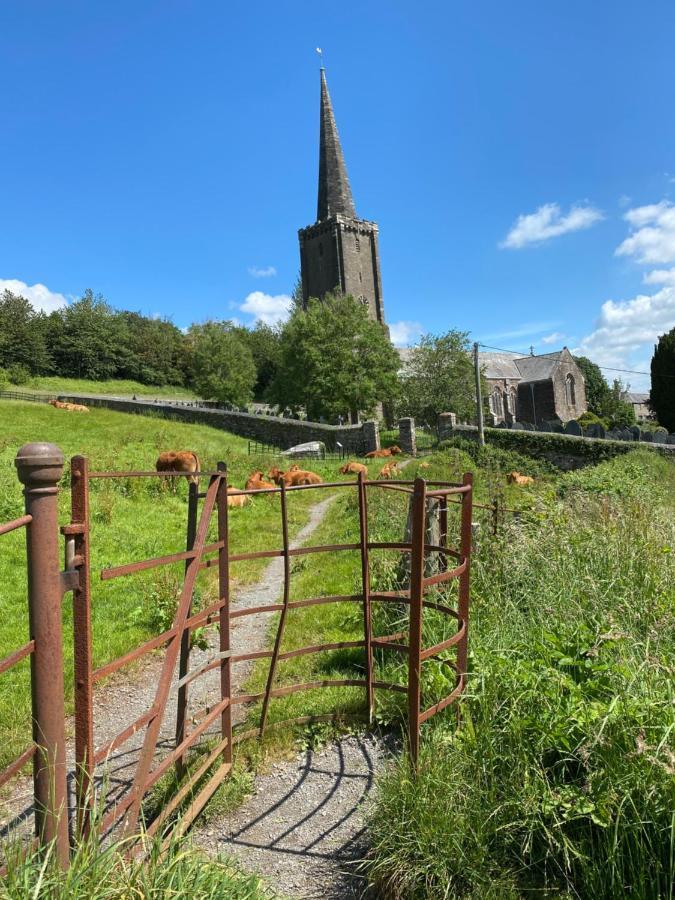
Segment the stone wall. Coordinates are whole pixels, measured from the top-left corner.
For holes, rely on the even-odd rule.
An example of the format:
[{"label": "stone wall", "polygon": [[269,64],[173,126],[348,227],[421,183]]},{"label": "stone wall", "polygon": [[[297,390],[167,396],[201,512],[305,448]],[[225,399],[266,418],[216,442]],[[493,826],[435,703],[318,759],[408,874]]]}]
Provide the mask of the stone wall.
[{"label": "stone wall", "polygon": [[360,455],[379,448],[379,430],[377,422],[366,422],[359,425],[332,426],[318,423],[200,407],[190,407],[139,400],[123,400],[107,397],[70,394],[59,396],[60,401],[81,403],[91,407],[101,407],[122,412],[160,416],[164,418],[195,424],[205,424],[246,438],[286,449],[295,445],[312,441],[322,441],[331,452],[338,441],[348,454]]},{"label": "stone wall", "polygon": [[[490,444],[521,453],[536,458],[544,459],[565,471],[599,463],[604,460],[645,447],[675,460],[675,445],[634,442],[532,431],[519,431],[502,428],[484,428],[486,444]],[[453,429],[445,428],[440,436],[444,440],[455,438],[478,440],[478,430],[476,426],[468,425],[455,425]]]},{"label": "stone wall", "polygon": [[415,422],[414,418],[408,417],[400,419],[398,424],[399,430],[398,444],[404,453],[412,456],[416,456],[416,435]]}]

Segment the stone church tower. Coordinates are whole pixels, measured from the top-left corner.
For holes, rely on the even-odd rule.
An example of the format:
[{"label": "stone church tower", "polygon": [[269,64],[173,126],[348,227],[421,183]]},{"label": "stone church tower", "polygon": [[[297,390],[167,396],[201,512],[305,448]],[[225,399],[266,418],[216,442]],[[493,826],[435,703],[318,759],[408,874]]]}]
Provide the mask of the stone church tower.
[{"label": "stone church tower", "polygon": [[367,304],[370,317],[385,325],[378,244],[378,225],[357,217],[323,66],[320,73],[321,83],[320,118],[320,149],[317,218],[315,223],[299,231],[303,303],[311,297],[321,298],[328,292],[338,289],[345,294],[350,294]]}]

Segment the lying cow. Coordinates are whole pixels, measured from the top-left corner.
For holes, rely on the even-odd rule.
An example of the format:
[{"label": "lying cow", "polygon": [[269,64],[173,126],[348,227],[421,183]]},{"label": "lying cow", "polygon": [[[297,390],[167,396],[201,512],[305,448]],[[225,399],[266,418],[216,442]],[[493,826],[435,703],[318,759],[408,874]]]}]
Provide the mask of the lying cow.
[{"label": "lying cow", "polygon": [[516,471],[513,471],[507,474],[507,481],[509,484],[513,484],[521,486],[525,486],[534,484],[534,479],[531,477],[522,475]]},{"label": "lying cow", "polygon": [[198,483],[198,475],[200,471],[200,464],[199,459],[196,453],[192,451],[166,451],[161,453],[156,462],[155,467],[157,472],[173,472],[177,474],[184,474],[188,476],[188,481],[192,483]]},{"label": "lying cow", "polygon": [[366,465],[356,462],[351,461],[340,467],[339,472],[341,474],[353,474],[357,475],[361,473],[365,476],[367,476],[368,472]]},{"label": "lying cow", "polygon": [[390,447],[371,451],[365,454],[365,458],[386,458],[403,453],[398,445],[394,445]]},{"label": "lying cow", "polygon": [[230,486],[226,489],[228,494],[227,501],[228,507],[240,508],[246,505],[251,501],[251,497],[243,493],[238,489]]},{"label": "lying cow", "polygon": [[55,408],[60,409],[64,409],[68,411],[83,412],[89,412],[89,408],[84,405],[80,404],[58,401],[60,400],[53,399],[48,402]]},{"label": "lying cow", "polygon": [[378,479],[392,479],[396,475],[400,474],[400,470],[397,463],[392,461],[392,462],[385,464],[378,475]]},{"label": "lying cow", "polygon": [[314,485],[323,483],[321,477],[317,474],[311,471],[298,469],[297,466],[294,466],[286,472],[283,472],[275,466],[269,471],[268,475],[276,484],[280,485],[283,483],[285,487],[304,485]]},{"label": "lying cow", "polygon": [[276,485],[263,479],[263,472],[259,470],[256,470],[249,475],[245,485],[246,490],[251,490],[274,489]]}]

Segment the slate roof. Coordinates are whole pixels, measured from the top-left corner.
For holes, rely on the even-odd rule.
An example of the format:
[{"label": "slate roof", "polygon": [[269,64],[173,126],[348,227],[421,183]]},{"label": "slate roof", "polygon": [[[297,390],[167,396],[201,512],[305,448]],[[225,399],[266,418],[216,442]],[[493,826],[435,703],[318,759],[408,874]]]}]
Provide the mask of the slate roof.
[{"label": "slate roof", "polygon": [[628,402],[632,404],[647,404],[649,400],[649,393],[641,393],[627,392],[625,396]]},{"label": "slate roof", "polygon": [[489,379],[511,379],[520,380],[522,376],[516,366],[516,360],[512,354],[496,352],[479,352],[479,362],[484,369],[485,377]]},{"label": "slate roof", "polygon": [[561,356],[561,352],[553,352],[555,353],[535,356],[527,356],[515,359],[515,364],[523,380],[528,382],[533,381],[541,381],[551,378],[558,362]]}]

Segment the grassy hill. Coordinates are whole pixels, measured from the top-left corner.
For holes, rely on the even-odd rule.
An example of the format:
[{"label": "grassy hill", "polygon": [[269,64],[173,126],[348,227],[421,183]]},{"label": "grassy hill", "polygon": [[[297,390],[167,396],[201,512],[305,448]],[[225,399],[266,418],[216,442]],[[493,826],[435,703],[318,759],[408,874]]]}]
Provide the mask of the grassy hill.
[{"label": "grassy hill", "polygon": [[197,399],[197,395],[188,388],[170,385],[156,386],[143,384],[132,380],[124,380],[114,379],[103,381],[95,381],[73,378],[64,378],[56,376],[34,376],[27,382],[19,386],[10,384],[6,389],[24,392],[99,394],[130,398],[135,395],[139,397],[177,399],[190,400]]}]

